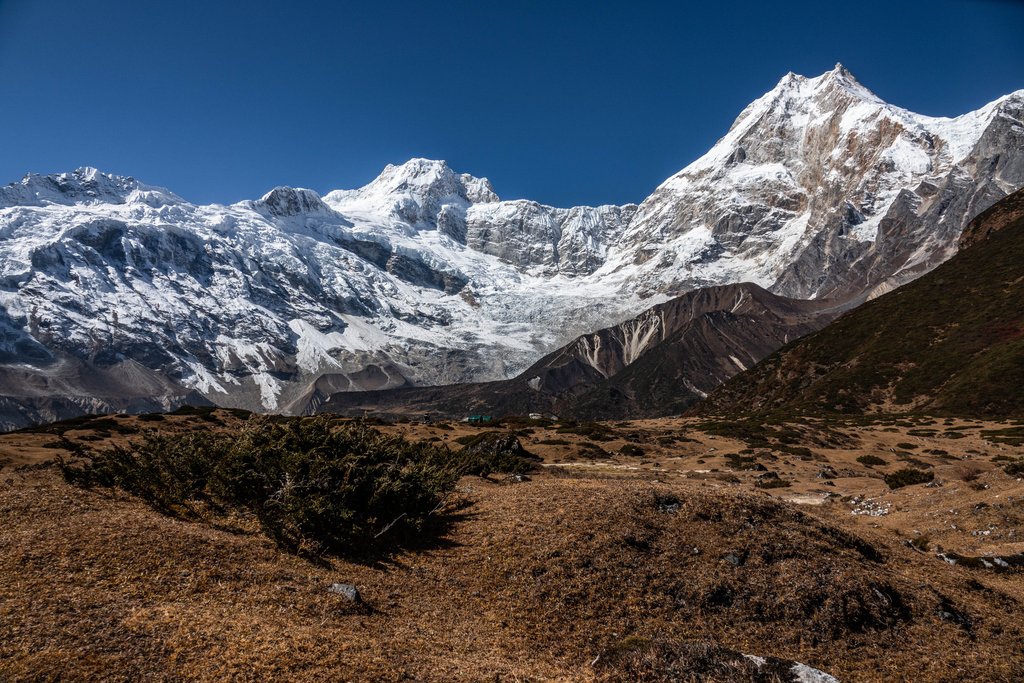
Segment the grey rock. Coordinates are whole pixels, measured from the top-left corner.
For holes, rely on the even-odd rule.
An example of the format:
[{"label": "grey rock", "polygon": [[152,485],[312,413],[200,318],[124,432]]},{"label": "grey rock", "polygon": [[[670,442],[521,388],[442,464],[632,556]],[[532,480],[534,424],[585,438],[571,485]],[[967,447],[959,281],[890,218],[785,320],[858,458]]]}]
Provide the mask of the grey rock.
[{"label": "grey rock", "polygon": [[362,599],[361,595],[357,587],[351,584],[339,583],[332,583],[328,588],[328,592],[339,594],[346,600],[353,603],[361,603]]}]

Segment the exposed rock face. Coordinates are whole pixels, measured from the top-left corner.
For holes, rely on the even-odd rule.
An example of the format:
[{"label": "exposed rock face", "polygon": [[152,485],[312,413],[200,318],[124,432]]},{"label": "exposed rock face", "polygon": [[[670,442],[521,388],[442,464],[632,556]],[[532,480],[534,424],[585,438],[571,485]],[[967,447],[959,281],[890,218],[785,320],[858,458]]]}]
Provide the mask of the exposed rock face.
[{"label": "exposed rock face", "polygon": [[[713,150],[668,180],[640,205],[556,208],[524,200],[500,201],[488,180],[454,172],[445,162],[416,159],[387,169],[366,187],[319,195],[311,190],[277,187],[262,198],[228,206],[191,204],[169,191],[88,168],[52,176],[31,175],[0,190],[0,363],[19,377],[36,376],[46,389],[32,399],[19,387],[0,387],[7,406],[24,406],[23,418],[4,418],[7,426],[24,423],[47,401],[79,403],[78,396],[98,396],[71,368],[107,369],[131,361],[168,383],[144,399],[155,405],[172,405],[184,396],[199,395],[220,405],[302,412],[323,398],[323,387],[378,388],[502,379],[515,375],[579,335],[630,319],[649,307],[700,287],[752,281],[780,295],[857,301],[881,293],[930,269],[952,254],[964,223],[1001,196],[1024,184],[1024,90],[954,120],[923,117],[883,103],[840,67],[813,80],[791,74],[747,108]],[[98,409],[115,404],[122,386],[113,381]]]},{"label": "exposed rock face", "polygon": [[176,380],[129,359],[108,365],[99,365],[62,355],[38,363],[46,370],[42,373],[36,365],[0,365],[0,425],[19,426],[35,423],[43,423],[89,414],[116,412],[139,413],[169,411],[184,405],[213,405],[197,391],[186,389]]},{"label": "exposed rock face", "polygon": [[467,215],[466,243],[484,253],[495,255],[505,261],[522,267],[541,266],[568,275],[588,275],[603,264],[610,245],[615,244],[637,209],[636,205],[591,207],[577,207],[570,209],[559,209],[521,200],[472,207]]},{"label": "exposed rock face", "polygon": [[326,213],[330,212],[329,208],[314,191],[309,190],[285,187],[278,187],[268,193],[260,200],[253,205],[258,209],[265,209],[270,215],[278,217],[298,216],[303,214]]}]

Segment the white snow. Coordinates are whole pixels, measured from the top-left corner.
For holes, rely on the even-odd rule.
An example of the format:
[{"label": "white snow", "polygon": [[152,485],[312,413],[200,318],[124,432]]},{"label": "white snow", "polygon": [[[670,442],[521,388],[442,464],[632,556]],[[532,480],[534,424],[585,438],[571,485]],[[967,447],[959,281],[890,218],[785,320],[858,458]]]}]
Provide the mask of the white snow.
[{"label": "white snow", "polygon": [[739,359],[732,355],[729,355],[730,360],[738,367],[740,371],[745,371],[748,369]]}]

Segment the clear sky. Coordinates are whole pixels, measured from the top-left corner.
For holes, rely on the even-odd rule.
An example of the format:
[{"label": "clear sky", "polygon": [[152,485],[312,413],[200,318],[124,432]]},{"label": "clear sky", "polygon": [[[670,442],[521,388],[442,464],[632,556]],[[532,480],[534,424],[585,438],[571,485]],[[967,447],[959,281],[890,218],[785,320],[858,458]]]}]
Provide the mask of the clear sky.
[{"label": "clear sky", "polygon": [[413,157],[444,158],[457,170],[489,177],[504,198],[525,197],[556,205],[638,202],[667,177],[707,150],[748,102],[769,89],[789,70],[814,77],[841,62],[883,99],[924,114],[954,116],[1024,86],[1024,0],[862,0],[855,2],[662,2],[457,1],[275,2],[95,0],[0,0],[0,184],[16,180],[29,171],[50,173],[90,165],[166,187],[195,202],[234,202],[284,184],[326,190],[361,186],[385,166]]}]

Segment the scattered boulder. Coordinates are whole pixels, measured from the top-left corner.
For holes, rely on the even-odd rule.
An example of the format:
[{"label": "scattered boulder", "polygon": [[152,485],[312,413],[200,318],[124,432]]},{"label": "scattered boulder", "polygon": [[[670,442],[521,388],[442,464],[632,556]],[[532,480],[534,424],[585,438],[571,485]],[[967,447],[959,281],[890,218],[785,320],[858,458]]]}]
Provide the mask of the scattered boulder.
[{"label": "scattered boulder", "polygon": [[333,583],[327,588],[328,592],[339,594],[347,601],[358,604],[362,602],[362,597],[357,587],[351,584],[339,583]]},{"label": "scattered boulder", "polygon": [[834,468],[827,465],[820,468],[816,478],[829,480],[834,479],[839,475]]}]

